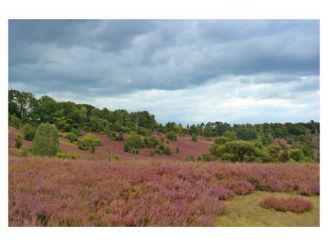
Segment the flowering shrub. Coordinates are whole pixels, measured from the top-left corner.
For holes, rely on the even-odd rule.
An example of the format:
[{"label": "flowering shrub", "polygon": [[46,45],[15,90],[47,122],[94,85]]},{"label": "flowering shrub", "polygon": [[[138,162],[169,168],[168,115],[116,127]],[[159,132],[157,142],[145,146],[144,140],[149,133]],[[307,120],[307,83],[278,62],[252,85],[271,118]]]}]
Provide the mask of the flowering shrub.
[{"label": "flowering shrub", "polygon": [[260,204],[261,207],[268,209],[275,209],[275,210],[284,212],[289,211],[296,213],[300,213],[311,210],[313,207],[312,202],[304,199],[305,198],[298,197],[284,198],[280,198],[272,196],[273,197],[264,198]]},{"label": "flowering shrub", "polygon": [[[104,161],[70,160],[32,157],[10,157],[9,184],[9,225],[14,226],[210,226],[215,225],[216,217],[227,212],[225,200],[230,199],[235,195],[244,195],[250,193],[254,190],[271,191],[292,191],[308,195],[319,194],[319,165],[294,165],[228,164],[221,165],[216,163],[151,163],[119,161],[112,163]],[[297,211],[298,207],[294,204],[293,209]],[[293,200],[295,204],[303,204]]]}]

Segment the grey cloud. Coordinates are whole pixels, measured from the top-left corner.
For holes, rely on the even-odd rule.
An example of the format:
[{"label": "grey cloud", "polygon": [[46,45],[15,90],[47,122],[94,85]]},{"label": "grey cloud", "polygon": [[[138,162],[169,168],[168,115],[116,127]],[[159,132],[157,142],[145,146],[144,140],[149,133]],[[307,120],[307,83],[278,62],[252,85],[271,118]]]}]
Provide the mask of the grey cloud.
[{"label": "grey cloud", "polygon": [[[77,99],[92,101],[92,97],[115,97],[150,90],[166,90],[171,92],[204,86],[213,83],[222,83],[226,81],[242,83],[240,89],[235,88],[235,93],[238,91],[240,97],[249,96],[260,98],[287,98],[291,96],[299,96],[319,90],[319,63],[320,53],[319,20],[9,20],[9,88],[25,89],[37,94],[69,95]],[[268,90],[259,94],[251,91],[253,85],[281,86],[288,84],[283,91]]]}]

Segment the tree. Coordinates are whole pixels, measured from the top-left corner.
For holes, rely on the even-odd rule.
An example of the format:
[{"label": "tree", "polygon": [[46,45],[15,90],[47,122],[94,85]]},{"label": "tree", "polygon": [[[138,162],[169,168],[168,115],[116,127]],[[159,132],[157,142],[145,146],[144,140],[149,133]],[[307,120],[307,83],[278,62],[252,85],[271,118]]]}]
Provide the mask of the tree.
[{"label": "tree", "polygon": [[57,153],[59,145],[59,134],[57,130],[56,126],[48,123],[42,123],[37,129],[35,135],[35,137],[33,141],[33,145],[32,149],[34,154],[42,156],[55,156]]},{"label": "tree", "polygon": [[238,139],[245,140],[253,140],[257,138],[257,133],[255,129],[253,128],[247,127],[243,128],[245,127],[238,129],[237,131],[237,135]]},{"label": "tree", "polygon": [[197,142],[197,134],[193,133],[192,136],[192,140],[193,142]]}]

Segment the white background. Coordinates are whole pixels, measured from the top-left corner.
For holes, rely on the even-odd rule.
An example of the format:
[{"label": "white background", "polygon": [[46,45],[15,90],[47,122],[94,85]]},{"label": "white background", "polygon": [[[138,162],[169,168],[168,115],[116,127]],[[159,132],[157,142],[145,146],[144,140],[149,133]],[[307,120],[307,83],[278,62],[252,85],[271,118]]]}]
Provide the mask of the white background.
[{"label": "white background", "polygon": [[[215,1],[203,0],[199,1],[187,0],[131,0],[109,1],[95,0],[89,1],[81,0],[77,1],[59,0],[49,1],[43,0],[7,1],[1,0],[0,6],[0,130],[0,245],[105,245],[177,245],[265,245],[305,245],[310,246],[327,244],[328,238],[328,229],[327,212],[328,208],[327,195],[327,182],[328,178],[327,165],[327,90],[327,72],[328,18],[328,8],[324,5],[324,1],[313,0],[309,1],[299,0],[295,1],[279,0],[245,0]],[[321,40],[320,49],[321,59],[320,63],[321,69],[320,79],[321,109],[321,180],[321,226],[317,228],[176,228],[18,228],[8,227],[8,116],[7,108],[8,104],[8,19],[20,19],[22,18],[38,19],[43,18],[50,19],[55,18],[78,19],[147,18],[165,19],[169,18],[182,19],[188,18],[199,19],[277,19],[281,18],[292,19],[320,19]]]}]

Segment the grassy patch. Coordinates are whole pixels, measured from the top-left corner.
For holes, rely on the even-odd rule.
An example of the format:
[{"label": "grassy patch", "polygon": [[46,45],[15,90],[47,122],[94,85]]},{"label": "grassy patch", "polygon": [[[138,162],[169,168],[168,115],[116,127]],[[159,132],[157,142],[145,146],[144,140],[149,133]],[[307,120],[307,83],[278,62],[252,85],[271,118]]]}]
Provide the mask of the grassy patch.
[{"label": "grassy patch", "polygon": [[300,214],[296,214],[291,212],[280,212],[273,209],[265,209],[259,206],[262,199],[273,195],[278,195],[282,197],[287,197],[291,195],[284,193],[274,193],[257,191],[250,194],[251,195],[241,196],[237,196],[231,200],[226,202],[228,209],[228,214],[218,217],[218,226],[319,226],[319,203],[319,196],[304,197],[313,203],[313,208],[311,211]]}]

